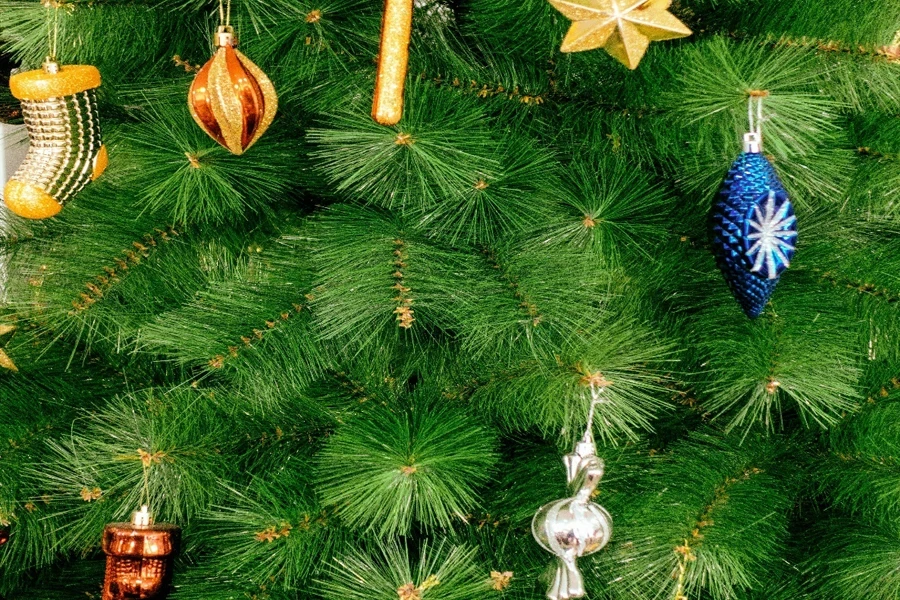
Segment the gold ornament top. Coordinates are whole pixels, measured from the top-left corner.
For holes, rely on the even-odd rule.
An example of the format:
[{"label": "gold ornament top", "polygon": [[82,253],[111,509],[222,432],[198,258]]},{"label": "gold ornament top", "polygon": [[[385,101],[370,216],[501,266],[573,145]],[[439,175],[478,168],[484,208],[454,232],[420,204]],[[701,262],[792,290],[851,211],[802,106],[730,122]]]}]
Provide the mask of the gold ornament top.
[{"label": "gold ornament top", "polygon": [[692,31],[667,10],[671,4],[671,0],[549,0],[551,4],[573,22],[562,43],[561,51],[566,52],[584,51],[602,47],[612,56],[631,69],[635,69],[648,48],[650,42],[679,38],[691,35]]},{"label": "gold ornament top", "polygon": [[41,101],[53,98],[68,96],[99,87],[101,83],[100,71],[96,67],[89,65],[65,65],[59,67],[58,72],[53,73],[43,68],[16,74],[10,78],[10,89],[14,97],[20,100]]}]

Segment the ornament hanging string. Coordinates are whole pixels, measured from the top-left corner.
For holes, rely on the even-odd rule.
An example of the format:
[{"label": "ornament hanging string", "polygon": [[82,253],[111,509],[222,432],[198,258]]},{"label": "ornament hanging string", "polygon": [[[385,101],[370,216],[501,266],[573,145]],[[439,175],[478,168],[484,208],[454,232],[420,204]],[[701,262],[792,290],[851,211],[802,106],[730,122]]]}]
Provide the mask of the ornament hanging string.
[{"label": "ornament hanging string", "polygon": [[46,18],[48,38],[48,57],[51,62],[56,62],[58,45],[59,21],[58,11],[60,6],[59,3],[53,0],[45,0],[43,4],[46,9]]},{"label": "ornament hanging string", "polygon": [[591,395],[591,402],[588,413],[586,429],[583,439],[586,442],[593,442],[593,422],[595,414],[595,410],[597,405],[606,401],[601,395],[606,386],[598,388],[596,384],[591,383],[590,387]]},{"label": "ornament hanging string", "polygon": [[220,26],[230,27],[231,5],[231,0],[227,0],[227,6],[224,0],[219,0],[219,4]]},{"label": "ornament hanging string", "polygon": [[769,93],[764,90],[749,90],[748,107],[749,132],[757,135],[761,140],[762,132],[763,112],[763,100]]},{"label": "ornament hanging string", "polygon": [[149,475],[149,470],[152,459],[149,454],[145,456],[141,456],[142,467],[143,471],[143,485],[141,493],[141,497],[140,506],[149,506],[150,502]]}]

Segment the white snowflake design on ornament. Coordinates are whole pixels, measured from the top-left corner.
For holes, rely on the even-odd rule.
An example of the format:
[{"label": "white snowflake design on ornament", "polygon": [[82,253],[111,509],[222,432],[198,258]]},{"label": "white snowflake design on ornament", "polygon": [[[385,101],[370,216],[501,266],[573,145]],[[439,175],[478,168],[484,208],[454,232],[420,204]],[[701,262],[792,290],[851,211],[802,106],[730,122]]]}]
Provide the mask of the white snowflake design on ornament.
[{"label": "white snowflake design on ornament", "polygon": [[750,219],[747,238],[752,244],[747,251],[747,255],[754,263],[751,272],[765,274],[768,279],[775,279],[788,267],[795,248],[794,244],[797,235],[796,218],[793,214],[791,204],[786,197],[780,206],[776,207],[776,191],[770,190],[762,211],[760,205],[754,206],[754,217]]}]

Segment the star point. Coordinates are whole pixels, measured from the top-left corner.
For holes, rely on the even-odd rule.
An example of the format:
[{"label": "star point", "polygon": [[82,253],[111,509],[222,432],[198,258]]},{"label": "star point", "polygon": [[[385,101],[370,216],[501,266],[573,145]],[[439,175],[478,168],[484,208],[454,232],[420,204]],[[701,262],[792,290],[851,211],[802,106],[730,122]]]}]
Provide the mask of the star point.
[{"label": "star point", "polygon": [[19,370],[13,361],[5,351],[5,347],[16,330],[16,326],[8,324],[0,324],[0,368],[15,372]]}]

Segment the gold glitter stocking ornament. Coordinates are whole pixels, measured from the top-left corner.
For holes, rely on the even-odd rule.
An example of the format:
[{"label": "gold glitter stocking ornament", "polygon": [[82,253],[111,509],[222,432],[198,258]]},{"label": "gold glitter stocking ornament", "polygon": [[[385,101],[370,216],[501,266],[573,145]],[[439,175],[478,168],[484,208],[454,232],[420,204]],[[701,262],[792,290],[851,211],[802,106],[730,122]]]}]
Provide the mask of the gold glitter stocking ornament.
[{"label": "gold glitter stocking ornament", "polygon": [[11,94],[21,101],[23,117],[31,144],[23,162],[4,189],[4,201],[11,211],[24,218],[41,219],[52,217],[87,184],[101,175],[108,164],[107,150],[102,141],[95,93],[101,82],[100,72],[94,67],[87,65],[61,65],[55,60],[58,7],[49,7],[52,24],[48,29],[51,50],[42,68],[13,75],[10,80]]},{"label": "gold glitter stocking ornament", "polygon": [[221,22],[216,35],[217,52],[200,70],[192,83],[189,94],[189,108],[192,116],[199,126],[213,139],[234,154],[241,155],[257,141],[271,124],[276,114],[278,102],[275,88],[266,74],[243,54],[234,48],[236,43],[233,29],[230,25],[230,0],[226,11],[220,0],[220,16]]}]

